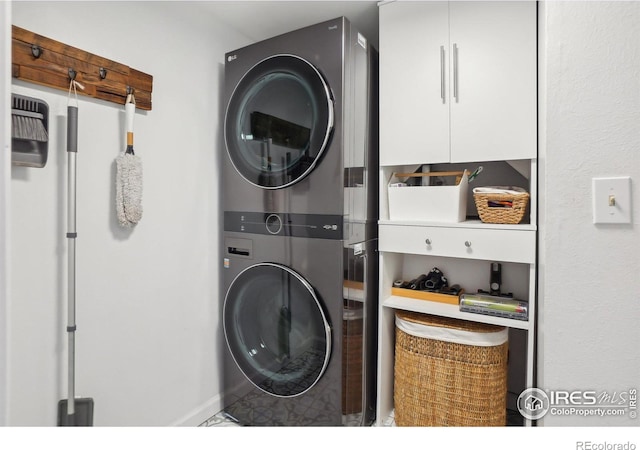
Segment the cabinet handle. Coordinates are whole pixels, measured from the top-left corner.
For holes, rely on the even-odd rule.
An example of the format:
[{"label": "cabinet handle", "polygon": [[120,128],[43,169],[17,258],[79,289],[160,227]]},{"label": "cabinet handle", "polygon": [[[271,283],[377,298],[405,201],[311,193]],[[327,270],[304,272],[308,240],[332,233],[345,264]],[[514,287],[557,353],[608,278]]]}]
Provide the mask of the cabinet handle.
[{"label": "cabinet handle", "polygon": [[457,44],[453,44],[453,66],[454,72],[453,79],[454,97],[457,103],[458,101],[458,49]]},{"label": "cabinet handle", "polygon": [[471,247],[472,244],[471,241],[465,241],[465,245],[467,248]]},{"label": "cabinet handle", "polygon": [[440,52],[441,74],[441,95],[442,103],[445,104],[445,53],[444,46],[440,46]]},{"label": "cabinet handle", "polygon": [[428,237],[425,241],[426,245],[431,245],[432,242]]}]

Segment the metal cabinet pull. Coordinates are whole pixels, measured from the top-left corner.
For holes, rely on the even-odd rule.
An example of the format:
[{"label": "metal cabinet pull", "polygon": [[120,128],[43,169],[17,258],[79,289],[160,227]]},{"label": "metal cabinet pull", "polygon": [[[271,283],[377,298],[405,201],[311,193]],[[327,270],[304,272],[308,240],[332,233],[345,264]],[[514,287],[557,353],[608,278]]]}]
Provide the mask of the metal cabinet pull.
[{"label": "metal cabinet pull", "polygon": [[441,74],[441,95],[442,103],[445,104],[445,53],[444,46],[440,46],[440,52]]},{"label": "metal cabinet pull", "polygon": [[428,237],[426,240],[425,238],[425,242],[427,246],[430,246],[432,242]]},{"label": "metal cabinet pull", "polygon": [[471,241],[467,241],[469,240],[465,241],[465,246],[468,248],[470,248],[472,244]]},{"label": "metal cabinet pull", "polygon": [[453,68],[454,72],[453,79],[454,97],[457,103],[458,101],[458,49],[457,44],[453,44]]}]

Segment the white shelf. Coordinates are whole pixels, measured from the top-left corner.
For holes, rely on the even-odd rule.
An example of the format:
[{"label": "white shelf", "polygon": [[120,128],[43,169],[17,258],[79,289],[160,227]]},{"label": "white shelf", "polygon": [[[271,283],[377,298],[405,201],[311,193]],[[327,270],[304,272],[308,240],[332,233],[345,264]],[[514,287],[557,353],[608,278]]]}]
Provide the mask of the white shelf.
[{"label": "white shelf", "polygon": [[[402,310],[506,327],[520,331],[509,333],[514,352],[509,362],[509,389],[521,391],[535,385],[537,238],[537,197],[536,56],[536,2],[510,2],[506,4],[486,2],[394,2],[380,8],[380,39],[385,48],[380,61],[380,209],[378,250],[380,267],[379,296],[377,423],[383,426],[393,423],[394,399],[395,312]],[[398,206],[388,186],[392,173],[422,171],[458,170],[485,165],[480,183],[491,185],[519,185],[524,177],[530,196],[524,224],[490,224],[478,220],[468,195],[460,197],[466,200],[466,214],[477,219],[460,222],[435,222],[447,217],[434,214],[393,214]],[[411,277],[434,264],[446,266],[446,271],[470,286],[489,282],[486,261],[505,262],[505,288],[529,302],[529,321],[459,311],[459,305],[391,295],[394,281]],[[450,206],[428,198],[409,201],[409,208],[429,207],[438,212]],[[466,66],[459,71],[453,53],[459,44]],[[465,91],[459,102],[452,82],[459,79]],[[512,94],[495,101],[495,92],[503,92],[506,85]],[[505,70],[494,61],[503,61],[505,57],[515,63]],[[479,71],[492,73],[489,78],[476,76]],[[495,89],[487,88],[488,78]],[[417,94],[423,100],[414,102]],[[406,113],[399,117],[398,109]]]},{"label": "white shelf", "polygon": [[519,329],[528,330],[530,326],[530,321],[517,320],[460,311],[458,306],[454,305],[423,300],[419,300],[398,296],[390,296],[383,301],[382,306],[391,308],[404,310],[453,318]]},{"label": "white shelf", "polygon": [[428,227],[461,228],[486,229],[511,230],[524,231],[536,231],[537,228],[535,224],[493,224],[481,222],[480,220],[467,220],[463,222],[435,222],[413,221],[400,221],[384,219],[380,219],[378,222],[379,225],[392,225],[405,226]]}]

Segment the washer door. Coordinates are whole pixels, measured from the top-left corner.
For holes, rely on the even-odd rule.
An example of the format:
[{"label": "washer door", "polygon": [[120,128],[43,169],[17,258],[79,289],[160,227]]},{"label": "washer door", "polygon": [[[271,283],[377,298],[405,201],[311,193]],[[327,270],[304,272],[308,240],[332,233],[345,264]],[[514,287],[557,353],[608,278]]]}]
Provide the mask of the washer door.
[{"label": "washer door", "polygon": [[280,397],[290,397],[302,394],[315,385],[326,369],[331,351],[331,335],[330,328],[318,298],[310,284],[294,271],[284,266],[271,263],[262,263],[247,268],[236,277],[229,288],[225,299],[223,315],[224,332],[229,350],[240,370],[256,387],[269,394]]},{"label": "washer door", "polygon": [[334,110],[329,88],[318,70],[306,60],[293,55],[275,55],[262,61],[249,70],[239,82],[230,98],[225,117],[225,141],[230,160],[240,175],[254,185],[267,189],[276,189],[286,187],[300,181],[312,171],[327,147],[334,125]]}]

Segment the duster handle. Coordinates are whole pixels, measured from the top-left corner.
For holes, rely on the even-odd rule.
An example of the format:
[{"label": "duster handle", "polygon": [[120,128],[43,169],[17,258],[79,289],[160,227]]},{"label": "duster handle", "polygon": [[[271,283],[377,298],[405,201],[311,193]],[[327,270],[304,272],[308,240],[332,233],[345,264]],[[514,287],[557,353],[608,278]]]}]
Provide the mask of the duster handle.
[{"label": "duster handle", "polygon": [[128,94],[125,106],[126,120],[127,144],[127,146],[133,146],[134,119],[136,106],[135,105],[135,99],[133,94]]}]

